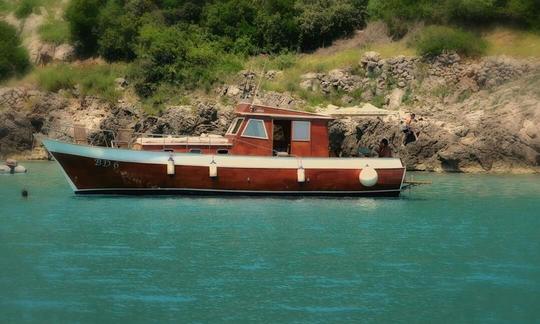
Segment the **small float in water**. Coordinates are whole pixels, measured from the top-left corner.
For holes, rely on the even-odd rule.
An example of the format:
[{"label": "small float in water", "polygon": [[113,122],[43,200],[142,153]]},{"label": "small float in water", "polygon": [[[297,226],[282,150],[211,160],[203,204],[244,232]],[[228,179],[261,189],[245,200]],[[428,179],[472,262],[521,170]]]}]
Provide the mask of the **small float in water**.
[{"label": "small float in water", "polygon": [[7,159],[9,160],[6,160],[5,164],[0,165],[0,174],[8,174],[25,173],[28,171],[27,170],[24,166],[20,165],[19,165],[17,161],[12,159]]}]

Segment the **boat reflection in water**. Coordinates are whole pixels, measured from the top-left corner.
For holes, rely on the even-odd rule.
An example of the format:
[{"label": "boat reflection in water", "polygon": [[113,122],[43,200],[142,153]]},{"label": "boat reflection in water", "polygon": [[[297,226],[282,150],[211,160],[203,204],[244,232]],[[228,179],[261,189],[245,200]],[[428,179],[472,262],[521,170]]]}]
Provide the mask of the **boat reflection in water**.
[{"label": "boat reflection in water", "polygon": [[178,136],[157,137],[145,135],[132,140],[130,134],[118,133],[110,148],[85,144],[85,133],[76,127],[73,132],[74,144],[49,138],[42,138],[43,144],[59,163],[75,193],[80,194],[201,194],[220,195],[227,194],[250,195],[389,196],[398,196],[402,188],[405,176],[405,168],[399,158],[338,158],[329,156],[328,122],[334,119],[330,116],[279,108],[248,104],[239,104],[236,109],[236,116],[224,136],[211,135],[198,137]]}]

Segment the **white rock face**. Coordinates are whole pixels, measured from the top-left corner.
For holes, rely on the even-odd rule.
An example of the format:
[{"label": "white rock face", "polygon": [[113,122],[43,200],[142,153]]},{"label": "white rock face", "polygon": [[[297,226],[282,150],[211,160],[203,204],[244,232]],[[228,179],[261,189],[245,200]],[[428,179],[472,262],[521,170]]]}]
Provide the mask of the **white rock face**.
[{"label": "white rock face", "polygon": [[75,49],[72,45],[66,44],[62,44],[58,46],[57,46],[54,52],[54,56],[53,58],[55,61],[68,62],[72,61],[75,57]]},{"label": "white rock face", "polygon": [[387,108],[391,110],[397,110],[400,106],[402,102],[405,92],[404,90],[399,88],[394,88],[388,97],[388,104]]}]

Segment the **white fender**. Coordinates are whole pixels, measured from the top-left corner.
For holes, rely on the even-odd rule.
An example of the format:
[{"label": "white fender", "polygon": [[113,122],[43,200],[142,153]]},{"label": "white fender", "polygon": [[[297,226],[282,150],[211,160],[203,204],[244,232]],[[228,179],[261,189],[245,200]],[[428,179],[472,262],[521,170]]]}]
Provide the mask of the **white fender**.
[{"label": "white fender", "polygon": [[27,171],[27,169],[25,167],[21,165],[17,165],[14,169],[14,173],[26,173]]},{"label": "white fender", "polygon": [[175,173],[175,164],[173,159],[172,156],[170,156],[167,162],[167,175],[174,175]]},{"label": "white fender", "polygon": [[10,173],[11,169],[9,166],[5,165],[0,165],[0,174],[3,174]]},{"label": "white fender", "polygon": [[362,169],[361,170],[359,176],[359,180],[362,185],[366,187],[371,187],[375,185],[377,183],[378,179],[378,174],[377,172],[374,168],[367,166]]},{"label": "white fender", "polygon": [[217,165],[215,162],[211,162],[209,166],[209,177],[214,178],[216,178],[218,174],[218,170]]},{"label": "white fender", "polygon": [[297,180],[300,184],[301,183],[305,182],[305,169],[302,167],[301,167],[297,169]]}]

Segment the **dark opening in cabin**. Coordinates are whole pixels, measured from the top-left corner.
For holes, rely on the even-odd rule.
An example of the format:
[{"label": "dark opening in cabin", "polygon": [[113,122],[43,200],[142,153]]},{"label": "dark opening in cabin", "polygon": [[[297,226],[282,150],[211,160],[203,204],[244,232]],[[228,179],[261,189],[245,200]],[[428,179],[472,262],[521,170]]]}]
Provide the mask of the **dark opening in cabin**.
[{"label": "dark opening in cabin", "polygon": [[291,132],[291,120],[273,120],[273,145],[274,155],[278,152],[284,152],[290,154]]}]

